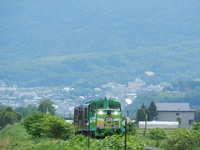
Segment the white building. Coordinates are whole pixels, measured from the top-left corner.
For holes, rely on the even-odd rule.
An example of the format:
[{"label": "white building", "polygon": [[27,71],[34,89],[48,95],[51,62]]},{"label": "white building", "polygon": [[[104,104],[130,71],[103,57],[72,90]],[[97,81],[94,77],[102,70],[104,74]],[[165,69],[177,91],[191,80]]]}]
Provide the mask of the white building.
[{"label": "white building", "polygon": [[178,117],[181,120],[180,127],[191,127],[191,126],[194,121],[194,114],[195,110],[191,109],[189,103],[156,103],[157,110],[158,112],[157,121],[178,121]]}]

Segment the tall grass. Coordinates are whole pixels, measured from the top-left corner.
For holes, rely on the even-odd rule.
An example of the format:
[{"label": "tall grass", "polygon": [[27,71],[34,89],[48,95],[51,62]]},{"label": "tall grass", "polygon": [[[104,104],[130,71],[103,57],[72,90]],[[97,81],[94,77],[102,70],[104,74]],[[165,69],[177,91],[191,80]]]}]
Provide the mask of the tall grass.
[{"label": "tall grass", "polygon": [[59,140],[55,140],[47,138],[38,138],[34,139],[29,135],[27,133],[24,127],[19,123],[15,123],[14,125],[10,125],[6,127],[1,131],[2,135],[0,150],[39,150],[60,150],[67,146],[67,141]]}]

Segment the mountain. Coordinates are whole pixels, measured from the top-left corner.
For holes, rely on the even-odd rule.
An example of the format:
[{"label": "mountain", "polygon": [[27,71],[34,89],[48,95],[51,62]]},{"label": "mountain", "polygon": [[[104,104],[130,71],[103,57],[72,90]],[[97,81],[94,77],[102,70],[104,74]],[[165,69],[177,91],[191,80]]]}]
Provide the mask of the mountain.
[{"label": "mountain", "polygon": [[[147,83],[152,84],[167,81],[200,79],[200,25],[200,1],[196,0],[190,0],[144,1],[128,0],[124,1],[116,0],[61,0],[57,1],[41,0],[23,0],[19,1],[7,0],[0,0],[0,51],[1,55],[0,64],[0,79],[12,84],[17,84],[23,86],[46,86],[69,85],[85,87],[92,86],[96,86],[110,82],[116,82],[125,83],[139,76],[144,79]],[[151,71],[156,74],[153,76],[147,76],[144,71]]]}]

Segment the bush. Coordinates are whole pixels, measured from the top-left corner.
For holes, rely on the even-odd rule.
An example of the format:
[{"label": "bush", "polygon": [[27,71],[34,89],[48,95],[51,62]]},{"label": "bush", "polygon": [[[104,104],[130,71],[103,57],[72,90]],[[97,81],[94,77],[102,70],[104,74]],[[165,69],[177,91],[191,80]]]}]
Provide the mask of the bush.
[{"label": "bush", "polygon": [[200,146],[200,136],[199,131],[195,130],[187,129],[183,129],[175,131],[173,135],[170,137],[168,137],[167,141],[167,145],[168,149],[173,150],[182,150],[184,149],[191,150],[195,147],[196,147]]},{"label": "bush", "polygon": [[35,111],[33,115],[29,115],[24,118],[22,122],[22,123],[24,126],[28,134],[32,135],[34,137],[40,137],[40,133],[42,132],[38,132],[38,134],[35,133],[37,132],[40,125],[41,125],[42,119],[43,118],[46,116],[42,113],[36,112]]},{"label": "bush", "polygon": [[65,123],[65,120],[61,118],[55,117],[51,115],[49,115],[44,118],[42,123],[44,127],[42,132],[48,137],[56,139],[62,139],[64,140],[69,139],[70,135],[72,135],[74,133],[74,129],[72,125],[68,123]]},{"label": "bush", "polygon": [[65,122],[65,120],[61,118],[55,117],[51,115],[45,115],[42,113],[36,112],[31,116],[29,116],[25,117],[22,123],[26,129],[27,133],[31,135],[36,138],[37,137],[42,137],[40,136],[47,137],[48,137],[56,139],[61,139],[65,140],[69,138],[73,133],[74,135],[74,127],[70,124]]},{"label": "bush", "polygon": [[158,128],[154,129],[150,129],[149,132],[149,137],[154,140],[158,140],[165,139],[167,136],[166,131],[162,129]]},{"label": "bush", "polygon": [[192,129],[200,131],[200,122],[196,123],[193,123],[192,128]]},{"label": "bush", "polygon": [[130,122],[128,123],[127,124],[127,133],[130,135],[136,135],[137,131],[137,127],[135,123],[134,122]]},{"label": "bush", "polygon": [[7,107],[4,109],[0,108],[0,125],[1,127],[5,127],[7,124],[11,124],[11,125],[15,122],[17,122],[21,120],[21,114],[13,110],[12,107]]}]

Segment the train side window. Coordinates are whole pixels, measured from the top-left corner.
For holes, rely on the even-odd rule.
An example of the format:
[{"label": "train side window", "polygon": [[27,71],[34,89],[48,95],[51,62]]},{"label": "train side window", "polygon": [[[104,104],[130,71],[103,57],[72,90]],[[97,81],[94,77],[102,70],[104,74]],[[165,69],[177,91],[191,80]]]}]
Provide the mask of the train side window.
[{"label": "train side window", "polygon": [[78,117],[78,109],[75,109],[75,114],[74,115],[77,120]]},{"label": "train side window", "polygon": [[98,109],[103,109],[103,104],[99,104],[98,107]]},{"label": "train side window", "polygon": [[95,111],[96,109],[96,105],[94,103],[92,106],[92,111]]},{"label": "train side window", "polygon": [[87,109],[86,107],[84,110],[84,115],[86,120],[88,115]]}]

